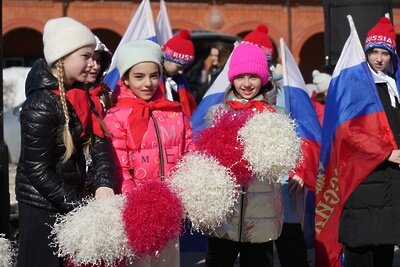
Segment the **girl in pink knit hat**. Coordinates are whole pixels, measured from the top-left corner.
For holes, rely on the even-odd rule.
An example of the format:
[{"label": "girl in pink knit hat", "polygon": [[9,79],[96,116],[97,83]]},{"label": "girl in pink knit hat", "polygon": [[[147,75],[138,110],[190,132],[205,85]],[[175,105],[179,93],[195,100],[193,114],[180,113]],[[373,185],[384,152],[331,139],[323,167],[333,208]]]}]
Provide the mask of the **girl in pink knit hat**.
[{"label": "girl in pink knit hat", "polygon": [[[200,131],[196,139],[196,149],[210,153],[224,166],[229,167],[240,186],[239,198],[232,215],[228,217],[226,222],[209,233],[208,242],[208,250],[206,256],[206,266],[214,267],[225,266],[233,266],[239,253],[241,266],[273,266],[273,240],[277,239],[281,232],[283,211],[282,207],[280,187],[278,183],[274,183],[269,180],[260,179],[250,171],[251,166],[243,157],[243,153],[238,136],[238,132],[254,114],[265,112],[275,113],[279,111],[267,102],[266,92],[269,81],[268,64],[264,49],[248,43],[243,43],[234,48],[229,65],[228,77],[231,84],[225,95],[224,102],[211,108],[207,115],[208,123],[213,125]],[[216,149],[225,152],[219,153],[215,149],[216,145],[224,149]],[[208,139],[215,139],[218,144]],[[209,152],[214,149],[216,153]],[[210,135],[214,137],[206,139]]]}]

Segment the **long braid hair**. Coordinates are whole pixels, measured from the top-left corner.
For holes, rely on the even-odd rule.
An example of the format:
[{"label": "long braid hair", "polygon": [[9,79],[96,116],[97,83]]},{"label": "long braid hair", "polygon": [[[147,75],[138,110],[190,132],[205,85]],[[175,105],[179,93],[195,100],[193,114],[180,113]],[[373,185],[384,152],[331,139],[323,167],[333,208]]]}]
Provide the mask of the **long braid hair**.
[{"label": "long braid hair", "polygon": [[58,83],[58,88],[59,86],[61,104],[65,119],[65,123],[63,127],[63,141],[66,149],[63,156],[63,162],[66,162],[72,155],[74,151],[74,146],[71,133],[69,128],[69,124],[70,120],[67,104],[66,97],[66,92],[64,86],[64,69],[63,65],[64,65],[63,59],[59,59],[55,64]]}]

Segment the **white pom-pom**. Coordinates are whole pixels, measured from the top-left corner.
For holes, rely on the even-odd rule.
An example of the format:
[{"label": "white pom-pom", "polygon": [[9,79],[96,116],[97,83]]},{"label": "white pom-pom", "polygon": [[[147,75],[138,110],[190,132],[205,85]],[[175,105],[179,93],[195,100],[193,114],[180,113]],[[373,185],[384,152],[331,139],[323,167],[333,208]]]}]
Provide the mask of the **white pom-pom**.
[{"label": "white pom-pom", "polygon": [[295,122],[286,115],[266,111],[264,112],[255,114],[239,131],[239,137],[244,145],[244,157],[249,161],[253,171],[256,175],[256,178],[261,181],[270,180],[274,182],[280,182],[280,177],[288,173],[291,169],[295,167],[300,156],[301,139],[297,135],[295,129]]},{"label": "white pom-pom", "polygon": [[184,156],[177,166],[176,170],[171,174],[170,181],[172,189],[175,190],[181,199],[188,217],[192,224],[192,228],[197,231],[201,231],[212,230],[221,224],[226,221],[227,217],[233,212],[234,206],[237,201],[238,193],[238,187],[233,176],[229,172],[226,168],[221,165],[214,158],[198,153],[192,153]]},{"label": "white pom-pom", "polygon": [[68,214],[58,217],[56,222],[52,230],[52,235],[55,245],[58,245],[58,256],[63,257],[68,257],[71,262],[77,265],[84,264],[99,264],[102,262],[109,266],[125,258],[132,259],[134,255],[129,246],[124,227],[122,216],[122,211],[125,199],[123,195],[116,195],[114,196],[96,200],[92,199],[88,200],[86,205],[77,208]]},{"label": "white pom-pom", "polygon": [[0,234],[0,267],[11,267],[13,263],[13,259],[15,255],[15,253],[11,243],[8,239],[5,238],[4,234]]}]

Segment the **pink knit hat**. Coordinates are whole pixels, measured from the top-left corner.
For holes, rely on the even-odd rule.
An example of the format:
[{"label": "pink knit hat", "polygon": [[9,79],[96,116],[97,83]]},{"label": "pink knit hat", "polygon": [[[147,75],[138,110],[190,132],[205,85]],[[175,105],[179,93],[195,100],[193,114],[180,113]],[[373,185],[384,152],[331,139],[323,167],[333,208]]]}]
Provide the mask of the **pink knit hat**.
[{"label": "pink knit hat", "polygon": [[266,55],[264,50],[258,46],[247,43],[240,43],[234,50],[231,57],[229,66],[228,77],[232,84],[236,76],[243,74],[254,74],[260,78],[263,86],[267,84],[269,76],[268,69],[268,65]]}]

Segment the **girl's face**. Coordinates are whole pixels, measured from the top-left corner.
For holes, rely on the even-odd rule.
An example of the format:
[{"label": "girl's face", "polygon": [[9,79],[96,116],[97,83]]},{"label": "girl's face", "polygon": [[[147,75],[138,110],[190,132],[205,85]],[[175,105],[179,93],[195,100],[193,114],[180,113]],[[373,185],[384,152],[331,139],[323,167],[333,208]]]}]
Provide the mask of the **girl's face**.
[{"label": "girl's face", "polygon": [[126,75],[127,76],[124,80],[125,83],[132,91],[137,97],[147,101],[151,100],[157,89],[160,77],[160,73],[158,65],[152,62],[143,62],[133,66]]},{"label": "girl's face", "polygon": [[75,82],[82,82],[82,83],[86,82],[90,70],[93,66],[93,61],[92,57],[94,50],[94,46],[86,46],[81,48],[70,54],[64,58],[64,81],[67,85],[71,85]]},{"label": "girl's face", "polygon": [[211,48],[210,53],[210,55],[209,55],[213,66],[218,66],[219,60],[219,50],[216,48]]},{"label": "girl's face", "polygon": [[382,71],[382,72],[387,71],[390,65],[391,60],[391,56],[390,52],[384,49],[378,48],[374,48],[374,49],[368,52],[367,55],[367,59],[370,65],[374,70],[375,72]]},{"label": "girl's face", "polygon": [[85,46],[79,49],[65,57],[64,58],[64,81],[67,85],[71,85],[75,82],[82,82],[82,83],[86,82],[89,72],[93,65],[93,61],[92,57],[94,48],[94,46],[90,45],[89,46]]},{"label": "girl's face", "polygon": [[183,72],[185,68],[183,65],[176,63],[171,61],[165,60],[163,64],[164,70],[166,75],[170,76],[174,76]]},{"label": "girl's face", "polygon": [[258,76],[251,74],[243,74],[235,77],[234,82],[234,86],[237,93],[239,97],[245,99],[250,100],[256,97],[258,94],[261,88],[262,84],[261,80]]},{"label": "girl's face", "polygon": [[86,82],[90,84],[96,83],[95,82],[96,80],[101,68],[101,56],[99,51],[95,51],[93,54],[92,58],[93,60],[93,64],[92,66],[88,65],[88,76]]}]

